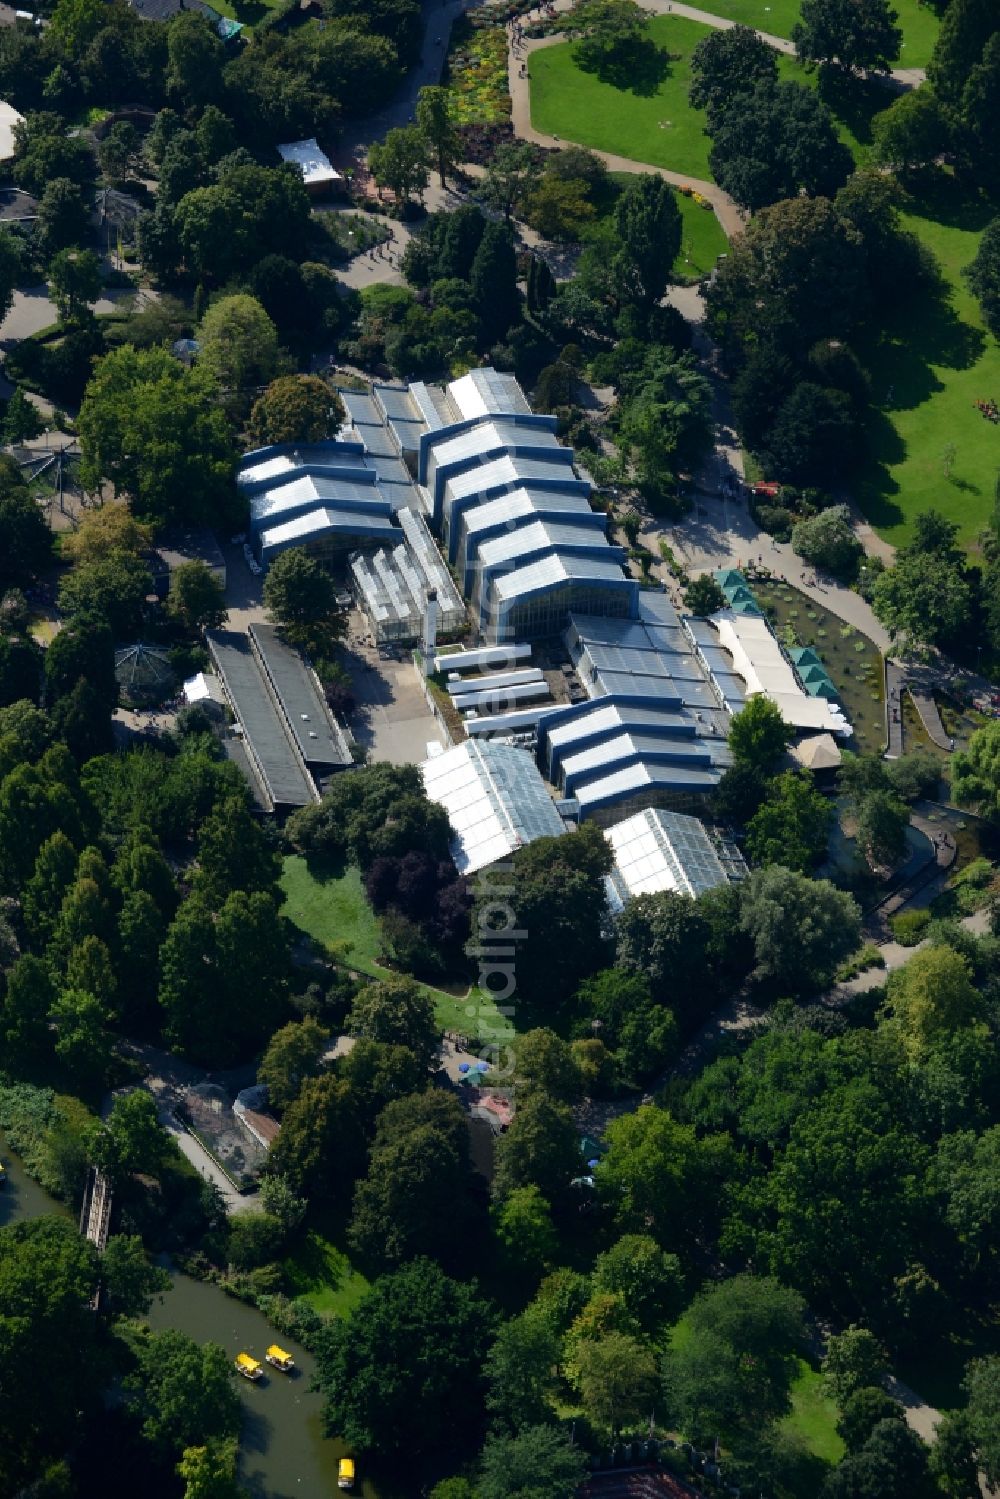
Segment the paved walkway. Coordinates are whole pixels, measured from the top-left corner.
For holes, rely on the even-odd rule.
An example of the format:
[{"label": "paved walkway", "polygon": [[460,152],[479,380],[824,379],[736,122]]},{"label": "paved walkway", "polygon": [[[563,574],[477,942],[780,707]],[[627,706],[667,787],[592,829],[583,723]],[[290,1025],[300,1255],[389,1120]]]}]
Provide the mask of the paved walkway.
[{"label": "paved walkway", "polygon": [[[705,10],[682,3],[673,3],[669,0],[643,0],[644,8],[659,14],[671,13],[720,30],[730,29],[740,23],[728,18],[720,17]],[[920,69],[893,69],[889,76],[898,88],[910,89],[925,81],[926,73]],[[757,34],[764,42],[775,50],[786,55],[796,56],[796,48],[791,40],[758,30]],[[871,76],[882,81],[889,81],[887,75],[875,74]],[[569,8],[569,4],[562,5],[557,0],[556,9]]]},{"label": "paved walkway", "polygon": [[902,695],[905,681],[904,673],[898,662],[891,659],[886,659],[886,705],[888,738],[885,759],[895,759],[901,757],[903,753]]},{"label": "paved walkway", "polygon": [[[530,101],[530,56],[536,50],[566,42],[566,35],[558,33],[538,39],[521,38],[516,54],[512,44],[508,56],[509,88],[512,106],[512,127],[517,137],[545,147],[557,147],[563,143],[560,138],[536,130],[532,123]],[[746,216],[730,196],[715,183],[597,149],[595,153],[612,171],[659,175],[675,186],[691,186],[710,202],[727,236],[731,239],[745,227]],[[668,0],[644,0],[644,9],[658,15],[672,14],[721,30],[731,29],[737,22],[689,5]],[[913,88],[924,81],[924,71],[916,69],[896,69],[885,81],[903,89]],[[790,40],[758,31],[764,42],[782,54],[794,56],[797,50]],[[570,10],[575,0],[555,0],[554,8],[558,13]]]},{"label": "paved walkway", "polygon": [[932,694],[933,673],[915,665],[908,674],[908,690],[925,730],[933,743],[947,752],[954,749],[954,740],[946,731],[942,722],[937,704]]},{"label": "paved walkway", "polygon": [[[566,38],[561,33],[539,39],[523,39],[516,54],[511,46],[508,56],[508,73],[512,110],[512,127],[516,137],[549,148],[556,148],[563,144],[560,138],[536,130],[531,121],[530,96],[530,55],[537,50],[565,42]],[[716,184],[650,164],[640,162],[612,153],[597,150],[593,152],[611,171],[658,175],[673,185],[690,187],[702,194],[711,204],[725,232],[730,239],[745,228],[745,216],[730,196]],[[556,9],[569,9],[566,0],[557,0]],[[521,76],[521,64],[527,60],[529,64],[525,76]]]},{"label": "paved walkway", "polygon": [[892,648],[890,637],[862,596],[831,578],[820,577],[794,553],[789,543],[781,543],[759,529],[745,500],[728,498],[725,481],[728,476],[744,477],[743,455],[730,408],[727,383],[717,374],[711,345],[703,328],[704,304],[695,287],[671,287],[667,298],[692,323],[694,346],[714,387],[715,448],[696,478],[692,511],[676,525],[651,516],[647,517],[639,538],[654,556],[652,573],[669,584],[670,576],[665,564],[659,560],[659,540],[664,539],[693,576],[754,561],[787,580],[809,597],[867,636],[886,655]]}]

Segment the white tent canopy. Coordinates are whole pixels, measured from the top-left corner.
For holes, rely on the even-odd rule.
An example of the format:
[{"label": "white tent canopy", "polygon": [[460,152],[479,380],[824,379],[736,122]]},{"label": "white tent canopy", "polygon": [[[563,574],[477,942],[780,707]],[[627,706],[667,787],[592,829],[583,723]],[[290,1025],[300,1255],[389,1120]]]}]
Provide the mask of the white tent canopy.
[{"label": "white tent canopy", "polygon": [[321,184],[342,181],[342,176],[332,165],[329,159],[320,147],[316,138],[309,138],[300,141],[278,145],[277,149],[283,160],[298,166],[307,186],[317,186]]},{"label": "white tent canopy", "polygon": [[786,723],[798,729],[831,732],[846,736],[852,733],[851,726],[838,705],[820,697],[811,697],[803,691],[777,640],[763,617],[722,612],[715,616],[720,643],[732,657],[735,672],[745,681],[748,696],[764,693],[779,708]]}]

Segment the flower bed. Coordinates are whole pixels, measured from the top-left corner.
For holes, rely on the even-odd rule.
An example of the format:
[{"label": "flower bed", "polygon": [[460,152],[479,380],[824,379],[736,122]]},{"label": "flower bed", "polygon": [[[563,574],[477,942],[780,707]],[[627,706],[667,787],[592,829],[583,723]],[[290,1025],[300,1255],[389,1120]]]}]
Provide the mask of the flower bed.
[{"label": "flower bed", "polygon": [[464,17],[453,29],[447,67],[447,85],[450,91],[456,124],[460,126],[502,124],[509,120],[511,109],[508,84],[507,33],[500,27],[475,27]]}]

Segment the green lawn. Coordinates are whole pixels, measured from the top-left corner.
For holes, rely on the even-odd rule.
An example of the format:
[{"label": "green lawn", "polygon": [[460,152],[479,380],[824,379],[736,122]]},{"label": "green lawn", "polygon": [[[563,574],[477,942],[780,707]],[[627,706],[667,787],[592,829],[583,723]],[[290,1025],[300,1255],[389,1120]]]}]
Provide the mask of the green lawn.
[{"label": "green lawn", "polygon": [[296,1248],[282,1263],[291,1296],[304,1297],[320,1314],[348,1316],[370,1286],[368,1280],[353,1267],[346,1254],[324,1233],[311,1227]]},{"label": "green lawn", "polygon": [[[716,15],[749,25],[775,36],[790,37],[792,29],[800,14],[800,0],[716,0],[702,0],[699,8]],[[925,0],[893,0],[893,7],[899,16],[904,39],[898,67],[925,67],[929,60],[940,25],[939,17]]]},{"label": "green lawn", "polygon": [[845,1446],[836,1429],[839,1412],[836,1404],[826,1392],[821,1374],[801,1359],[800,1368],[791,1388],[792,1411],[781,1423],[786,1430],[795,1434],[800,1438],[811,1455],[828,1464],[837,1464],[844,1455]]},{"label": "green lawn", "polygon": [[715,266],[719,256],[728,250],[728,240],[711,206],[680,193],[676,193],[682,219],[682,239],[680,252],[674,262],[673,275],[676,280],[696,280],[708,275]]},{"label": "green lawn", "polygon": [[[282,911],[292,923],[350,968],[373,978],[389,978],[392,972],[377,961],[381,948],[377,919],[368,902],[357,867],[351,866],[341,873],[322,877],[312,871],[304,858],[292,855],[284,860],[281,884],[285,899]],[[432,998],[440,1027],[491,1040],[505,1037],[513,1030],[507,1018],[499,1016],[490,998],[479,988],[455,994],[422,983],[421,988]]]},{"label": "green lawn", "polygon": [[[959,524],[962,542],[972,545],[993,507],[994,487],[1000,464],[1000,429],[986,421],[973,404],[978,399],[1000,399],[1000,344],[985,330],[977,306],[960,273],[974,258],[981,232],[997,210],[968,192],[943,170],[934,174],[913,196],[904,221],[936,256],[946,281],[941,298],[922,297],[916,309],[905,305],[888,331],[870,346],[859,351],[872,376],[873,400],[881,407],[870,428],[872,458],[859,487],[858,502],[881,534],[897,545],[907,541],[915,515],[932,505]],[[950,448],[951,474],[945,473]]]},{"label": "green lawn", "polygon": [[[711,28],[677,16],[660,16],[650,22],[651,39],[671,55],[665,78],[649,92],[621,89],[577,68],[574,43],[560,44],[533,52],[530,62],[532,123],[540,132],[704,180],[712,180],[708,162],[710,140],[705,131],[705,114],[688,103],[691,52]],[[836,118],[839,135],[858,158],[863,160],[870,138],[870,121],[875,112],[891,103],[892,95],[879,85],[855,81],[848,87],[834,85],[823,94]],[[792,57],[779,57],[779,76],[820,87],[819,74],[804,71]]]}]

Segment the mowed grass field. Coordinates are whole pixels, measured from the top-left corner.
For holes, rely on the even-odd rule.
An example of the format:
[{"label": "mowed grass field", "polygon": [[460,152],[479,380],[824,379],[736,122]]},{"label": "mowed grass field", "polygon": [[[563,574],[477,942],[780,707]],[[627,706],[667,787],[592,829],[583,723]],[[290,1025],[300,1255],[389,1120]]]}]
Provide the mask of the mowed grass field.
[{"label": "mowed grass field", "polygon": [[[374,979],[393,977],[393,972],[379,962],[381,944],[377,918],[367,899],[359,871],[354,865],[336,873],[320,874],[298,855],[285,858],[280,884],[285,898],[281,913],[344,966]],[[456,994],[427,984],[419,985],[432,1001],[440,1028],[500,1042],[514,1030],[509,1021],[498,1014],[489,996],[478,987]]]},{"label": "mowed grass field", "polygon": [[[705,113],[689,104],[690,60],[694,48],[712,29],[699,23],[675,16],[660,16],[650,22],[650,40],[672,56],[663,79],[650,94],[624,90],[582,71],[575,62],[575,43],[563,43],[534,51],[529,61],[532,124],[538,130],[562,139],[707,181],[712,180],[709,164],[710,139],[705,132]],[[873,115],[892,102],[893,94],[880,85],[856,82],[847,90],[839,89],[826,96],[840,135],[859,161],[863,161],[871,138],[870,125]],[[819,73],[807,73],[792,57],[779,56],[779,76],[819,88]]]},{"label": "mowed grass field", "polygon": [[974,259],[983,228],[999,210],[965,189],[943,168],[930,175],[911,195],[903,221],[933,253],[943,273],[942,294],[904,307],[880,339],[858,350],[872,377],[872,397],[879,408],[868,435],[873,455],[859,485],[858,500],[869,519],[888,540],[898,545],[909,539],[916,514],[933,506],[958,524],[962,543],[972,546],[993,508],[995,484],[1000,467],[1000,428],[987,421],[975,407],[975,400],[1000,400],[1000,344],[986,329],[961,271]]},{"label": "mowed grass field", "polygon": [[[788,38],[800,16],[801,0],[739,0],[690,0],[705,11],[783,38]],[[929,61],[940,25],[940,18],[926,0],[892,0],[903,31],[903,45],[897,66],[905,68],[924,68]]]}]

